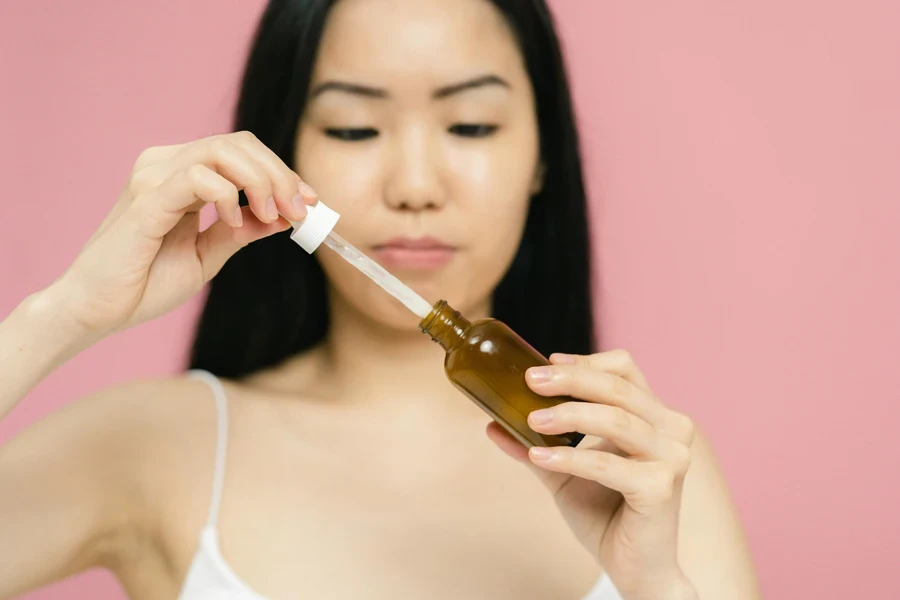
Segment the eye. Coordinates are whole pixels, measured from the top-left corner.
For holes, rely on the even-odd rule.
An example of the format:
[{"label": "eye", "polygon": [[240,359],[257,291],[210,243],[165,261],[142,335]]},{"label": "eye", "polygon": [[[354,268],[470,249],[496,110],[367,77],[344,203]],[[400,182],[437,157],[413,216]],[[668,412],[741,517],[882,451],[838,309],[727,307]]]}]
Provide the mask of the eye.
[{"label": "eye", "polygon": [[354,142],[367,140],[378,136],[378,130],[371,128],[326,128],[325,132],[327,136],[343,141]]},{"label": "eye", "polygon": [[488,124],[455,124],[448,129],[450,133],[461,137],[480,138],[489,136],[496,132],[499,126]]}]

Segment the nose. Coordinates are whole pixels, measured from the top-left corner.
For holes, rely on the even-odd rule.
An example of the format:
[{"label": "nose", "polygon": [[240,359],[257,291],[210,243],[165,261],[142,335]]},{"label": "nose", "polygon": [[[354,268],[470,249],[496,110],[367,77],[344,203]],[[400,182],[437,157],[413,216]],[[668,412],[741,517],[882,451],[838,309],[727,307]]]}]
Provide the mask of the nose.
[{"label": "nose", "polygon": [[397,140],[392,150],[390,171],[386,180],[384,197],[387,205],[392,209],[416,212],[441,209],[446,204],[446,190],[443,182],[445,167],[438,141],[425,130],[409,131],[403,138]]}]

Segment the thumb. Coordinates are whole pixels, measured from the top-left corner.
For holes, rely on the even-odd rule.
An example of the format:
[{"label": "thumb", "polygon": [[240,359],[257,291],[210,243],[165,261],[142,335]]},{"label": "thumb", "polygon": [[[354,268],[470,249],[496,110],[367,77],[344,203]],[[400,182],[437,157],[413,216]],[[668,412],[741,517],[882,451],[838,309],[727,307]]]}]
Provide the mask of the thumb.
[{"label": "thumb", "polygon": [[237,228],[233,227],[220,218],[198,236],[196,245],[198,258],[201,264],[204,282],[208,281],[214,277],[224,265],[237,251],[251,243],[272,235],[290,229],[290,223],[282,218],[267,224],[260,221],[254,216],[248,207],[242,207],[243,217],[243,225]]}]

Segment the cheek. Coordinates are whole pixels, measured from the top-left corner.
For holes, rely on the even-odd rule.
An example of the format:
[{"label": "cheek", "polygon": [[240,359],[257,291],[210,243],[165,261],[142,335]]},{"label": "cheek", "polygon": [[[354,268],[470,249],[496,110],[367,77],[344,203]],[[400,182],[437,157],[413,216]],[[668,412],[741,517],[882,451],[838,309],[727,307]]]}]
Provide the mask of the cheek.
[{"label": "cheek", "polygon": [[486,145],[482,153],[474,153],[455,176],[465,187],[458,196],[461,208],[471,229],[469,235],[473,242],[470,251],[467,295],[473,304],[491,295],[511,264],[519,247],[530,205],[531,191],[538,162],[538,145],[536,135],[529,129],[523,128],[497,140],[495,144]]},{"label": "cheek", "polygon": [[[453,162],[453,179],[458,183],[454,196],[467,225],[472,245],[471,249],[480,266],[491,271],[505,270],[517,250],[529,209],[531,192],[537,161],[537,142],[526,131],[518,135],[508,135],[477,150],[470,151]],[[488,269],[489,265],[497,265],[497,269]]]}]

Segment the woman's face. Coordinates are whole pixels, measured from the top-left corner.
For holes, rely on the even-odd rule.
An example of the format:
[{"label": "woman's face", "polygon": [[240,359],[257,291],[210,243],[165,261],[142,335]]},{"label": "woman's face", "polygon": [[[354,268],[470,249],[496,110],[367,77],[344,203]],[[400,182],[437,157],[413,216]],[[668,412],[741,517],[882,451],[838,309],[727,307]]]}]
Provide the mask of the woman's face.
[{"label": "woman's face", "polygon": [[[314,187],[323,201],[342,215],[336,231],[432,303],[442,298],[464,313],[475,314],[489,309],[490,296],[513,259],[523,232],[530,197],[540,184],[539,146],[535,107],[530,82],[514,36],[500,12],[487,0],[340,0],[333,9],[324,32],[310,88],[310,100],[301,121],[296,142],[297,172]],[[345,303],[382,324],[406,329],[418,322],[401,305],[330,250],[316,252],[334,292]]]}]

